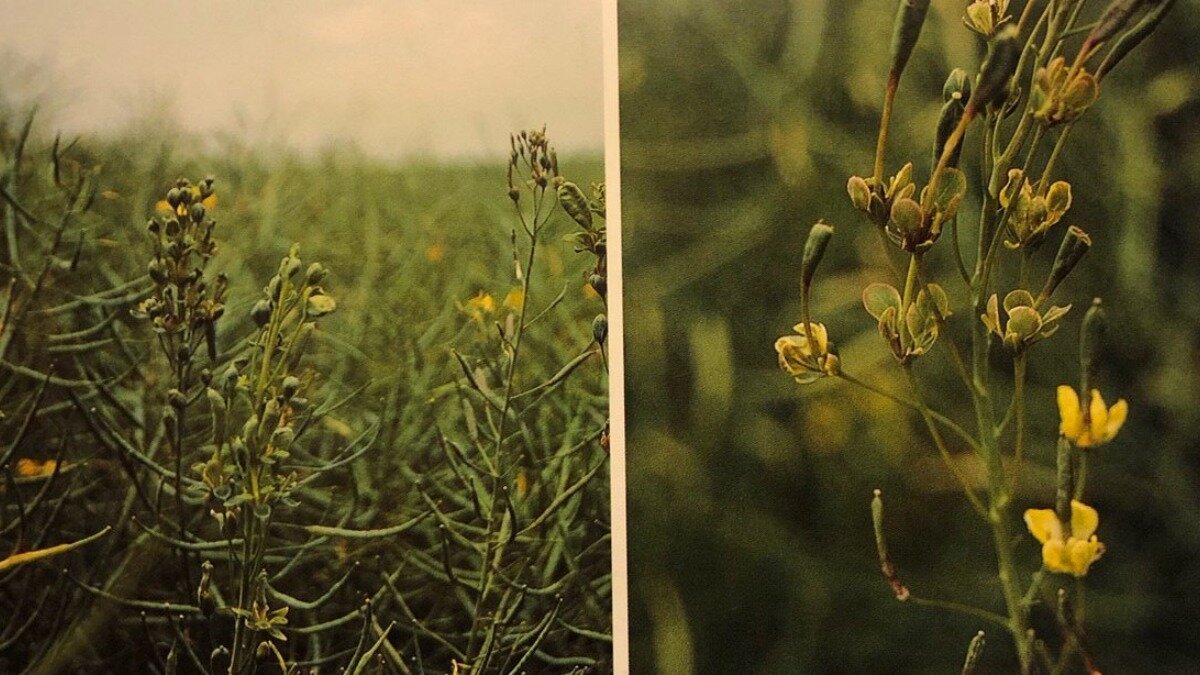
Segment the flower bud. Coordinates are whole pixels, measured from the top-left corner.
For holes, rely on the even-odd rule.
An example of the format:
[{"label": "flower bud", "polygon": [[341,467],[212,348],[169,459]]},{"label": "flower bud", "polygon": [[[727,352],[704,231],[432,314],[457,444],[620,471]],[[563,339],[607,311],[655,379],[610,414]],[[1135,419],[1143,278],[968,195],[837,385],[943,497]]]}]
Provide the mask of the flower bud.
[{"label": "flower bud", "polygon": [[306,272],[306,283],[309,285],[316,285],[322,282],[326,277],[328,273],[327,269],[320,263],[314,261],[308,268]]},{"label": "flower bud", "polygon": [[597,344],[604,345],[608,331],[608,321],[606,315],[600,314],[593,319],[592,328],[593,337]]},{"label": "flower bud", "polygon": [[871,195],[869,187],[864,178],[857,176],[851,176],[848,181],[847,186],[847,191],[853,205],[856,209],[865,213],[870,211],[870,199]]},{"label": "flower bud", "polygon": [[190,216],[193,222],[197,222],[198,223],[204,220],[206,213],[206,208],[202,203],[196,202],[191,205],[190,212]]},{"label": "flower bud", "polygon": [[181,409],[187,406],[187,397],[179,389],[171,388],[167,394],[167,399],[169,404],[176,409]]},{"label": "flower bud", "polygon": [[168,203],[173,209],[179,205],[181,199],[180,190],[179,188],[171,188],[166,195],[166,199]]},{"label": "flower bud", "polygon": [[251,314],[256,325],[260,328],[264,326],[270,321],[273,309],[269,300],[261,299],[254,304]]},{"label": "flower bud", "polygon": [[958,100],[964,107],[971,95],[971,81],[967,72],[961,68],[954,68],[949,75],[946,80],[943,87],[943,98],[945,102]]},{"label": "flower bud", "polygon": [[300,390],[301,382],[296,376],[286,376],[281,385],[281,392],[285,399],[290,399]]},{"label": "flower bud", "polygon": [[604,276],[597,274],[591,274],[588,278],[588,283],[601,298],[605,298],[607,293],[607,282]]}]

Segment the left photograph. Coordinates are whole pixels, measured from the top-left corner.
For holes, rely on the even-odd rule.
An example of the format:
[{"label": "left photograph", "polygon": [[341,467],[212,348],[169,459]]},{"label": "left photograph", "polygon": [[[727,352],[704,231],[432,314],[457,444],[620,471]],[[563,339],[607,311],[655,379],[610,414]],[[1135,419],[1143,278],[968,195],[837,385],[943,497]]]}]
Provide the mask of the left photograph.
[{"label": "left photograph", "polygon": [[6,28],[0,35],[0,673],[411,673],[459,675],[613,672],[613,619],[602,8],[598,0],[420,3],[359,0],[324,3],[115,0],[88,10],[84,29],[78,2],[0,0]]}]

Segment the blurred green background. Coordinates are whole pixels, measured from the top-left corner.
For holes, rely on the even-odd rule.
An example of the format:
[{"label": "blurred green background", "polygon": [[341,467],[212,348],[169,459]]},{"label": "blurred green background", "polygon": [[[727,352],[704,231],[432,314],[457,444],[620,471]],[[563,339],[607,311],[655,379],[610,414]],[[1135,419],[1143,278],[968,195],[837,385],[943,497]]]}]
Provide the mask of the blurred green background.
[{"label": "blurred green background", "polygon": [[[814,290],[814,313],[830,326],[849,372],[902,392],[903,382],[858,300],[863,285],[886,277],[873,227],[852,210],[844,189],[848,175],[870,173],[895,3],[891,0],[621,0],[619,7],[625,312],[627,351],[628,471],[632,666],[638,673],[957,673],[968,639],[980,628],[990,629],[984,672],[1013,672],[1014,657],[1007,636],[974,620],[897,602],[878,571],[868,505],[873,487],[885,492],[892,552],[905,582],[919,594],[1002,607],[990,540],[928,442],[919,418],[840,382],[823,381],[802,390],[777,369],[772,343],[797,321],[799,257],[810,224],[823,217],[839,228]],[[1129,399],[1131,418],[1116,441],[1091,461],[1087,500],[1101,512],[1100,536],[1109,550],[1088,576],[1088,627],[1103,672],[1200,672],[1200,644],[1193,638],[1200,615],[1200,380],[1200,233],[1195,226],[1200,178],[1199,2],[1184,0],[1159,30],[1106,80],[1101,100],[1078,124],[1058,173],[1073,184],[1075,201],[1064,222],[1086,228],[1096,245],[1056,298],[1077,304],[1060,335],[1034,349],[1030,367],[1030,467],[1016,507],[1043,506],[1052,501],[1052,452],[1057,420],[1052,387],[1078,378],[1075,356],[1082,303],[1102,294],[1111,326],[1095,378],[1107,397]],[[955,65],[975,70],[980,41],[960,23],[964,0],[936,0],[901,88],[888,157],[889,175],[908,157],[926,177],[942,81]],[[966,424],[972,417],[939,349],[920,367],[940,408]],[[1039,564],[1038,546],[1030,537],[1017,551],[1026,574]],[[959,285],[953,287],[956,331],[971,321]],[[969,135],[966,170],[977,171],[977,138]],[[1033,278],[1047,270],[1054,246],[1045,247]],[[932,262],[945,279],[948,261],[942,246]],[[1053,631],[1045,612],[1037,613],[1038,627]]]}]

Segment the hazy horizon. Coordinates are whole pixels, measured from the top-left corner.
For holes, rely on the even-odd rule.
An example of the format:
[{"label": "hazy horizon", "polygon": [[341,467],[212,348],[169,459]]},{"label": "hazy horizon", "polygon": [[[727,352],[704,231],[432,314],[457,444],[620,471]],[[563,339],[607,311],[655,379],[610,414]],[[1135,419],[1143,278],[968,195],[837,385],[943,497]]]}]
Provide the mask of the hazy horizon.
[{"label": "hazy horizon", "polygon": [[414,1],[358,0],[305,4],[276,0],[242,3],[224,0],[199,4],[168,0],[110,0],[81,12],[79,2],[0,0],[9,30],[0,34],[3,80],[17,79],[17,96],[43,103],[57,128],[74,133],[114,134],[145,118],[165,117],[184,130],[207,137],[228,133],[253,144],[280,144],[305,152],[348,143],[377,159],[472,159],[506,153],[511,130],[547,125],[562,152],[601,152],[603,144],[600,2],[585,0],[427,3]]}]

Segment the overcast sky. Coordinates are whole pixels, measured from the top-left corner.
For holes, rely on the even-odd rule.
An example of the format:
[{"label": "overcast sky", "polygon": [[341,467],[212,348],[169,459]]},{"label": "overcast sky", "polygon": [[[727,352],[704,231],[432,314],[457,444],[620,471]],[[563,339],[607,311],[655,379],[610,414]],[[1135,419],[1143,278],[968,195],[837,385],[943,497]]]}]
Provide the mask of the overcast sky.
[{"label": "overcast sky", "polygon": [[0,84],[17,76],[16,67],[33,63],[38,80],[21,86],[50,92],[56,125],[71,132],[123,129],[132,119],[169,101],[174,120],[191,131],[235,130],[252,140],[282,140],[300,149],[314,149],[349,139],[374,157],[395,158],[410,156],[473,157],[506,152],[508,131],[546,123],[559,149],[599,150],[603,145],[602,106],[601,0],[100,0],[0,0],[0,69]]}]

